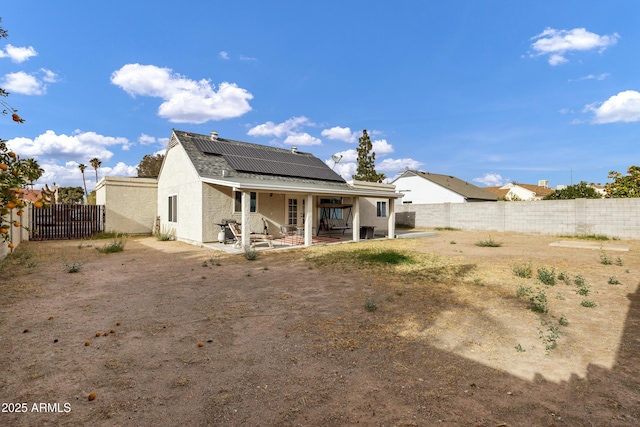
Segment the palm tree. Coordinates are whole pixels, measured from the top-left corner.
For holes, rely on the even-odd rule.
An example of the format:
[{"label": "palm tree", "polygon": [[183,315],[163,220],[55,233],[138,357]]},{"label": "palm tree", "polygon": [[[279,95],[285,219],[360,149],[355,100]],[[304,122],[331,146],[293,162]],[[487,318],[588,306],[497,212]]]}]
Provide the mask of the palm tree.
[{"label": "palm tree", "polygon": [[91,165],[95,170],[96,178],[96,186],[98,182],[98,169],[101,165],[102,162],[96,156],[89,161]]},{"label": "palm tree", "polygon": [[85,192],[85,196],[89,194],[87,192],[86,185],[85,174],[84,173],[87,166],[83,164],[79,164],[78,166],[81,171],[83,179],[84,188]]},{"label": "palm tree", "polygon": [[26,165],[27,169],[26,176],[30,183],[31,190],[33,190],[34,181],[37,181],[44,173],[44,169],[41,168],[36,160],[32,158],[26,159]]}]

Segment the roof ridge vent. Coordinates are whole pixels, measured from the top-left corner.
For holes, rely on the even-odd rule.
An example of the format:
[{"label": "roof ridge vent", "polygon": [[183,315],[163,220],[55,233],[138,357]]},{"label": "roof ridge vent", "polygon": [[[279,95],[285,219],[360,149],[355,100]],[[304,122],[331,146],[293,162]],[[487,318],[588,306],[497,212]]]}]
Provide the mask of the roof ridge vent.
[{"label": "roof ridge vent", "polygon": [[216,131],[212,131],[211,130],[210,135],[211,140],[215,140],[214,141],[218,139],[218,132]]},{"label": "roof ridge vent", "polygon": [[298,150],[297,146],[292,146],[291,148],[291,152],[295,154],[299,151]]}]

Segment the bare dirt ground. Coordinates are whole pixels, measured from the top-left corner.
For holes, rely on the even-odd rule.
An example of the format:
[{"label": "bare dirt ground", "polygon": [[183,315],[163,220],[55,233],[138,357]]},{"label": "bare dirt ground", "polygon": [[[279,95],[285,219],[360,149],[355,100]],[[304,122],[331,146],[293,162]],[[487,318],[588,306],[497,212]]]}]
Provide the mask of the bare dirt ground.
[{"label": "bare dirt ground", "polygon": [[[129,238],[122,253],[103,254],[93,249],[109,241],[28,242],[4,263],[0,275],[0,373],[1,426],[129,426],[341,426],[345,425],[400,426],[640,426],[640,241],[607,241],[602,244],[630,247],[624,252],[548,246],[560,238],[514,234],[439,231],[436,237],[335,245],[288,251],[262,252],[255,261],[177,242],[159,242],[152,238]],[[412,260],[397,264],[368,261],[367,254],[397,250]],[[535,276],[542,267],[568,279],[544,286]],[[547,314],[530,310],[530,299],[541,304],[545,295]],[[475,242],[490,239],[503,243],[501,247],[477,247]],[[532,278],[517,277],[513,269],[522,271],[531,265]],[[81,271],[68,273],[75,263]]]}]

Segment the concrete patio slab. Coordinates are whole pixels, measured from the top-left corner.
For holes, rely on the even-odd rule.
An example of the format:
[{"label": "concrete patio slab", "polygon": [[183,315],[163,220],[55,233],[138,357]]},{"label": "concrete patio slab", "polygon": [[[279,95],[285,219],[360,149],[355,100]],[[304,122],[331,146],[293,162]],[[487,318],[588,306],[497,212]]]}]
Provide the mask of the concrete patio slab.
[{"label": "concrete patio slab", "polygon": [[550,243],[549,246],[556,247],[565,247],[587,249],[596,250],[619,251],[627,252],[630,248],[629,246],[619,245],[607,243],[586,241],[575,241],[570,240],[566,241],[559,241]]}]

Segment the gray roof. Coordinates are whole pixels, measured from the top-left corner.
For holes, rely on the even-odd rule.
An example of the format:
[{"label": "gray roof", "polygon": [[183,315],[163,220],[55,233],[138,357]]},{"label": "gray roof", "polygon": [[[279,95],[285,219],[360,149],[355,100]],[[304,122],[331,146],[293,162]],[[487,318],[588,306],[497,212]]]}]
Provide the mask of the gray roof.
[{"label": "gray roof", "polygon": [[450,190],[464,197],[468,200],[480,200],[495,201],[497,200],[497,196],[474,185],[450,175],[444,175],[414,170],[407,170],[400,175],[396,180],[404,176],[409,173],[419,176]]},{"label": "gray roof", "polygon": [[315,183],[320,182],[341,187],[346,186],[344,179],[330,168],[321,160],[309,153],[299,152],[268,146],[261,145],[198,134],[174,130],[174,135],[183,147],[191,160],[199,175],[204,178],[218,178],[224,176],[232,176],[264,180],[276,180],[282,182]]}]

